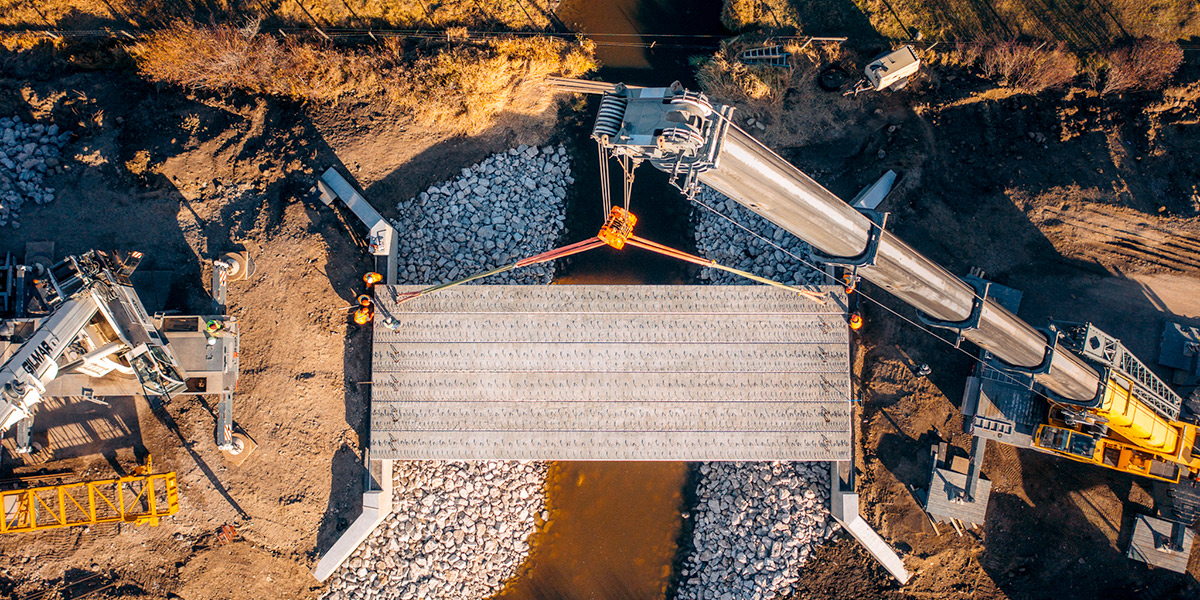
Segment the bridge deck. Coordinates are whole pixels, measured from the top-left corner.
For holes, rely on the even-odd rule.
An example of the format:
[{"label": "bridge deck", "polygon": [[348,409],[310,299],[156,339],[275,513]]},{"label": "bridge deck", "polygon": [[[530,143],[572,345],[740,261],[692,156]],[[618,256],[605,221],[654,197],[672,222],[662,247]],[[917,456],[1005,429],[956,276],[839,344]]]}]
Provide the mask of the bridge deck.
[{"label": "bridge deck", "polygon": [[[396,306],[394,294],[415,289],[409,286],[376,286],[371,423],[372,459],[734,460],[845,460],[850,458],[849,346],[840,291],[823,305],[782,290],[761,286],[460,286]],[[387,316],[395,320],[394,330],[382,325]]]}]

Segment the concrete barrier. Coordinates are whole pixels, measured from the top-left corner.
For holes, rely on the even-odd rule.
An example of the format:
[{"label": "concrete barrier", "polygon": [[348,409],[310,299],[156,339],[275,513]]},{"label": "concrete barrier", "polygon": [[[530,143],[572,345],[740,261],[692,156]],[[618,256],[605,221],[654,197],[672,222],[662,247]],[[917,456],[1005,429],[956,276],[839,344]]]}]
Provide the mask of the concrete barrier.
[{"label": "concrete barrier", "polygon": [[859,512],[859,496],[854,490],[852,473],[846,477],[839,477],[839,471],[844,471],[847,465],[852,472],[854,466],[840,463],[832,471],[833,477],[831,483],[831,514],[900,584],[905,584],[911,579],[912,573],[906,568],[898,555],[861,516]]},{"label": "concrete barrier", "polygon": [[369,473],[368,481],[374,481],[378,489],[373,484],[363,495],[362,513],[323,556],[313,570],[314,577],[323,582],[331,576],[337,569],[392,511],[392,460],[375,461],[380,469],[377,478],[375,473]]}]

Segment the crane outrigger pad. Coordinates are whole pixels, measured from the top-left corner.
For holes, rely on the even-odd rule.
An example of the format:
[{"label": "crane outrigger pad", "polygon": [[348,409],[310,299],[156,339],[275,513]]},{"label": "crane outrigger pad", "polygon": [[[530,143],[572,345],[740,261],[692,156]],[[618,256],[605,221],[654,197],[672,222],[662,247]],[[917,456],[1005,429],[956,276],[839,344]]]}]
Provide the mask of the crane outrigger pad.
[{"label": "crane outrigger pad", "polygon": [[1134,531],[1125,555],[1130,559],[1179,573],[1185,573],[1190,557],[1195,535],[1186,525],[1144,515],[1136,515],[1134,519]]},{"label": "crane outrigger pad", "polygon": [[372,459],[705,460],[849,460],[851,453],[849,337],[840,287],[820,288],[840,301],[819,302],[787,290],[756,286],[461,286],[399,304],[395,301],[414,286],[376,286],[370,452]]}]

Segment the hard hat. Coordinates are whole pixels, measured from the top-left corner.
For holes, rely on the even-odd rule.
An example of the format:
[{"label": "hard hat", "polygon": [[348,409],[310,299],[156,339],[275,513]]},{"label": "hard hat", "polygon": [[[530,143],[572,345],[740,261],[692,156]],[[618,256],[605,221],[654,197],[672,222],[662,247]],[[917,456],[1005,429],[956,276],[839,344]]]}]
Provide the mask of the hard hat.
[{"label": "hard hat", "polygon": [[223,325],[220,321],[216,320],[209,320],[206,324],[208,332],[214,332],[223,329]]},{"label": "hard hat", "polygon": [[369,308],[365,307],[361,307],[354,312],[354,321],[356,324],[363,325],[367,324],[371,319],[371,312]]},{"label": "hard hat", "polygon": [[383,279],[382,275],[376,272],[369,272],[363,275],[363,280],[367,286],[371,286],[376,283]]},{"label": "hard hat", "polygon": [[849,324],[852,330],[859,330],[863,325],[863,320],[861,316],[856,312],[851,314],[849,320]]},{"label": "hard hat", "polygon": [[372,301],[369,295],[365,294],[360,294],[356,299],[358,304],[363,307],[368,307],[372,305]]}]

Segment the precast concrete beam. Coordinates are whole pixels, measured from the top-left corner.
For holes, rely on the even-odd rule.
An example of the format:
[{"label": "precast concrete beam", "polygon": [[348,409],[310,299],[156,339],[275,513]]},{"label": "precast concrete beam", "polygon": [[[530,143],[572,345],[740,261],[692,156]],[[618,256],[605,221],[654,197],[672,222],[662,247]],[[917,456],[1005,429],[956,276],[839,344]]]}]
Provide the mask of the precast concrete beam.
[{"label": "precast concrete beam", "polygon": [[[876,224],[738,127],[730,125],[716,167],[699,175],[699,180],[802,239],[829,256],[852,258],[867,252],[871,230]],[[963,322],[971,318],[978,294],[971,286],[885,230],[881,233],[873,263],[858,268],[858,274],[938,321]],[[983,299],[978,325],[961,331],[964,338],[985,349],[1009,365],[1030,369],[1041,366],[1048,353],[1047,337],[991,299]],[[1069,400],[1084,401],[1094,398],[1100,386],[1100,375],[1075,355],[1062,348],[1055,350],[1048,370],[1035,376],[1038,383]]]}]

